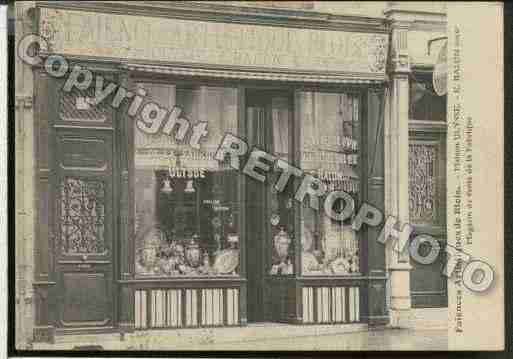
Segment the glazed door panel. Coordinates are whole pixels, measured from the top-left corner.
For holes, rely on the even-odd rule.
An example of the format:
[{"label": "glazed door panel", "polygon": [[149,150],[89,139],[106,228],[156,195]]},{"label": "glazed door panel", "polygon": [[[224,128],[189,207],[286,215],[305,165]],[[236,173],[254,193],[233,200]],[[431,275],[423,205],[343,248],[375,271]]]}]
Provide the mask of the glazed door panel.
[{"label": "glazed door panel", "polygon": [[[273,309],[277,308],[281,300],[272,289],[270,282],[272,278],[281,278],[294,275],[294,257],[291,243],[294,233],[294,212],[292,202],[292,186],[288,184],[282,193],[276,193],[273,186],[277,179],[277,174],[270,170],[266,173],[259,171],[267,179],[263,183],[246,175],[246,247],[248,291],[248,322],[254,322],[268,320],[280,320],[281,316],[274,314]],[[246,139],[250,150],[255,147],[279,158],[290,161],[290,153],[292,153],[291,124],[292,115],[290,94],[286,91],[248,90],[246,94]],[[282,241],[278,244],[274,243],[276,238]],[[273,163],[268,162],[272,169]]]},{"label": "glazed door panel", "polygon": [[[265,267],[264,264],[266,249],[265,240],[267,233],[265,219],[266,201],[266,195],[265,186],[261,183],[249,177],[246,177],[246,194],[245,198],[246,214],[246,252],[247,294],[247,314],[248,322],[256,322],[263,321],[265,313],[264,306]],[[264,150],[265,138],[265,129],[266,119],[269,115],[269,113],[265,99],[256,95],[247,97],[246,118],[247,137],[249,149],[254,145]]]}]

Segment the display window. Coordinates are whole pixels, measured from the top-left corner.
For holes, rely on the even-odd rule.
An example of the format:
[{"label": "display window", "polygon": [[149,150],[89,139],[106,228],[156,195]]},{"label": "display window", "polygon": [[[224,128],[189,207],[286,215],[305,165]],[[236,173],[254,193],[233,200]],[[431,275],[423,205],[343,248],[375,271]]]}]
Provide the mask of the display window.
[{"label": "display window", "polygon": [[[343,191],[351,195],[357,209],[360,201],[360,143],[359,96],[345,93],[313,92],[303,92],[301,95],[299,116],[302,133],[300,142],[301,160],[301,167],[318,178],[328,192],[336,190]],[[360,251],[358,235],[351,227],[352,217],[341,223],[328,217],[323,210],[315,210],[304,204],[301,213],[301,221],[302,275],[351,275],[360,273]],[[334,211],[341,211],[342,199],[334,203]]]},{"label": "display window", "polygon": [[206,120],[208,133],[198,150],[179,142],[175,138],[164,133],[149,134],[134,125],[135,217],[135,259],[136,275],[176,277],[185,276],[238,276],[240,269],[239,243],[240,239],[239,224],[238,173],[213,159],[217,146],[226,132],[237,133],[237,90],[233,88],[198,86],[182,87],[173,85],[151,84],[140,84],[148,93],[147,100],[171,106],[175,103],[182,111],[182,116],[193,125]]}]

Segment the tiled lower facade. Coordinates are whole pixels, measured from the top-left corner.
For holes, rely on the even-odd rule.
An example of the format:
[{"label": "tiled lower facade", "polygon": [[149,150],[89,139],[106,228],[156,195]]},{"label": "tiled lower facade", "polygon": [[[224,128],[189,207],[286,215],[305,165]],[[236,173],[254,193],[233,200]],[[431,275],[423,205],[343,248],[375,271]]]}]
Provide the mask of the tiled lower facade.
[{"label": "tiled lower facade", "polygon": [[232,326],[240,325],[239,316],[239,289],[208,288],[206,289],[169,289],[135,290],[135,329],[154,328],[174,328],[208,326]]},{"label": "tiled lower facade", "polygon": [[[239,315],[240,311],[239,289],[229,288],[205,288],[203,289],[158,289],[136,290],[134,294],[134,317],[135,329],[158,328],[185,328],[219,326],[241,326]],[[325,287],[302,287],[302,301],[303,310],[302,324],[355,323],[360,322],[360,287]]]}]

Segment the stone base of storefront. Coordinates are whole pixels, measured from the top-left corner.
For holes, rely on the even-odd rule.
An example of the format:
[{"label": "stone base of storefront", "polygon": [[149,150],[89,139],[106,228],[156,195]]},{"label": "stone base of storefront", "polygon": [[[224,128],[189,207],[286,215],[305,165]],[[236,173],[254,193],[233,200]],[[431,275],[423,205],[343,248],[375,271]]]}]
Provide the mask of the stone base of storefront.
[{"label": "stone base of storefront", "polygon": [[248,350],[254,342],[264,342],[270,340],[284,340],[293,339],[298,340],[302,337],[330,336],[347,333],[365,332],[369,330],[368,324],[316,325],[299,325],[276,323],[258,323],[248,325],[244,327],[228,327],[189,329],[161,330],[142,330],[127,334],[112,333],[84,335],[65,335],[55,336],[55,344],[43,343],[34,343],[32,350],[163,350],[205,350],[205,346],[223,346],[232,347],[240,343],[240,350]]},{"label": "stone base of storefront", "polygon": [[391,328],[411,328],[413,324],[413,318],[411,310],[409,309],[402,310],[398,309],[389,309],[389,315],[390,321],[388,326]]},{"label": "stone base of storefront", "polygon": [[448,326],[449,319],[448,314],[448,308],[446,307],[444,308],[416,308],[412,309],[412,327],[416,329],[432,329],[447,330]]},{"label": "stone base of storefront", "polygon": [[389,267],[391,287],[389,314],[390,321],[389,322],[389,327],[394,328],[411,328],[412,324],[412,318],[410,288],[410,275],[411,265],[402,263],[397,265],[397,263]]},{"label": "stone base of storefront", "polygon": [[[447,330],[449,320],[447,307],[419,308],[407,308],[405,305],[406,309],[399,309],[389,308],[389,321],[388,328],[395,328],[419,330]],[[405,302],[409,299],[404,299],[403,302]]]}]

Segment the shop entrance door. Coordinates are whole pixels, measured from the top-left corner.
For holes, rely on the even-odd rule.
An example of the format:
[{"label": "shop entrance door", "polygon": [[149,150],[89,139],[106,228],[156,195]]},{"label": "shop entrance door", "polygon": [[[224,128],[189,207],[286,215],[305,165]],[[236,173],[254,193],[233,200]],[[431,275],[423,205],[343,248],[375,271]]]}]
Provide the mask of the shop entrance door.
[{"label": "shop entrance door", "polygon": [[[268,286],[273,255],[272,238],[280,229],[291,230],[292,217],[280,212],[281,207],[285,207],[285,194],[278,196],[272,193],[272,186],[277,178],[270,170],[264,183],[245,175],[246,251],[247,294],[247,314],[248,322],[257,322],[279,320],[273,314],[272,294]],[[248,154],[254,146],[269,153],[282,158],[287,157],[290,149],[290,129],[292,99],[288,91],[266,90],[246,90],[246,138],[248,145]]]},{"label": "shop entrance door", "polygon": [[42,213],[48,216],[47,222],[41,224],[43,230],[49,230],[51,277],[56,282],[50,295],[53,304],[48,306],[48,323],[61,333],[72,332],[87,332],[109,330],[117,325],[115,274],[117,252],[116,247],[118,202],[116,184],[119,180],[115,158],[116,148],[115,113],[105,105],[98,105],[95,109],[80,103],[90,94],[73,90],[67,94],[58,90],[63,83],[51,82],[44,85],[39,101],[43,119],[48,119],[49,128],[45,130],[49,153],[41,158],[51,159],[48,172],[48,195],[41,195]]},{"label": "shop entrance door", "polygon": [[[259,322],[264,320],[265,311],[264,304],[265,269],[264,267],[266,228],[264,217],[266,207],[265,192],[265,185],[247,176],[246,177],[246,194],[245,198],[246,214],[246,262],[247,284],[247,310],[248,322]],[[270,116],[269,94],[261,91],[248,91],[246,93],[246,119],[247,139],[249,148],[256,146],[265,150],[266,117]]]},{"label": "shop entrance door", "polygon": [[57,130],[55,144],[57,161],[53,170],[55,207],[55,221],[53,227],[55,235],[55,269],[58,274],[57,287],[58,293],[56,327],[62,330],[71,329],[88,329],[112,327],[115,323],[113,276],[114,244],[113,238],[115,233],[113,184],[113,143],[112,134],[108,131],[70,128]]}]

